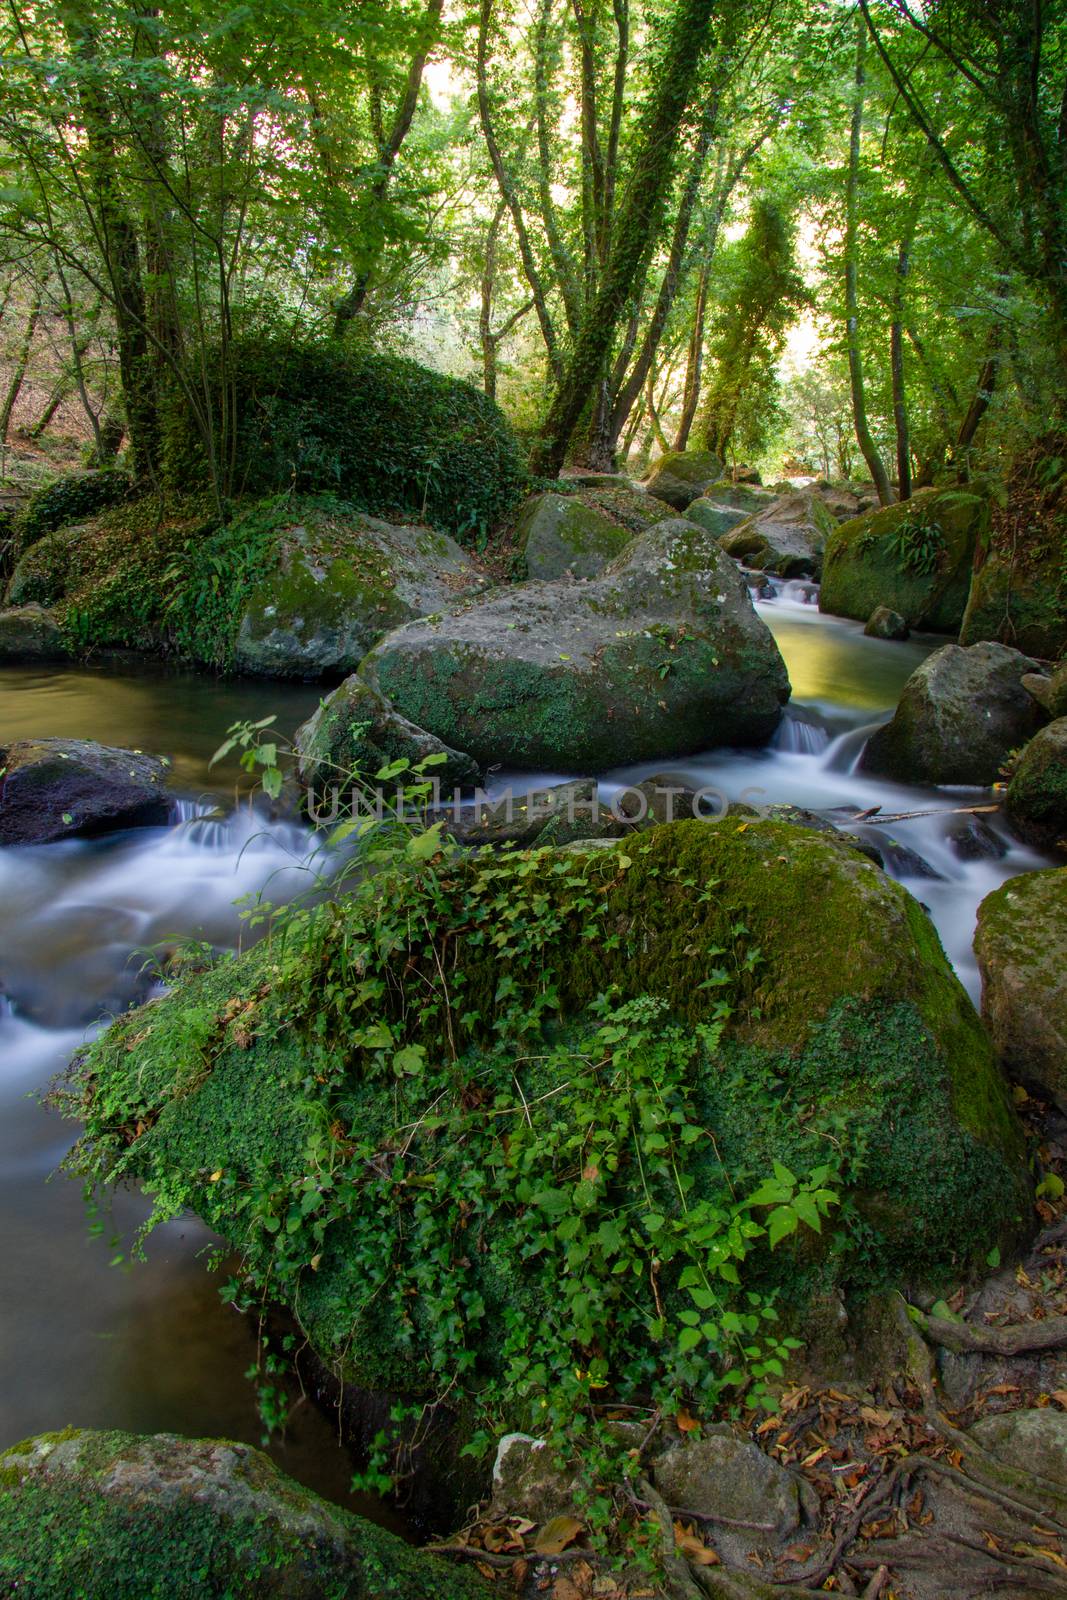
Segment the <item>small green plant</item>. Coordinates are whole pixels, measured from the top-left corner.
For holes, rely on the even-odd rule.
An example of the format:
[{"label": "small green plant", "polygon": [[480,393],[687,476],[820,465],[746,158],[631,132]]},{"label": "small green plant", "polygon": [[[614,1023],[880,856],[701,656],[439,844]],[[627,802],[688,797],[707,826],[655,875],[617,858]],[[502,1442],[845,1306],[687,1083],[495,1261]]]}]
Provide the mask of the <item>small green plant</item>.
[{"label": "small green plant", "polygon": [[917,519],[904,519],[885,538],[886,548],[903,571],[912,576],[930,576],[935,572],[946,549],[945,533],[937,522]]}]

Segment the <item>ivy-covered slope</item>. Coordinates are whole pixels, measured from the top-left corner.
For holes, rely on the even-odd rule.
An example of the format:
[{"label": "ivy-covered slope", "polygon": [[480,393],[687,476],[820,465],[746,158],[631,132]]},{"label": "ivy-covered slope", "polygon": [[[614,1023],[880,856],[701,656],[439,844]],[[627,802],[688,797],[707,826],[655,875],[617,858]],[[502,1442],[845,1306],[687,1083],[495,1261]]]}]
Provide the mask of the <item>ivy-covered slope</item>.
[{"label": "ivy-covered slope", "polygon": [[246,956],[179,979],[171,995],[119,1021],[75,1067],[70,1107],[87,1125],[76,1163],[97,1180],[139,1177],[157,1192],[161,1216],[189,1205],[242,1252],[251,1281],[291,1305],[320,1354],[351,1381],[402,1392],[472,1394],[500,1420],[531,1420],[597,1392],[715,1396],[728,1384],[761,1384],[785,1356],[774,1317],[800,1329],[811,1293],[957,1274],[1020,1224],[1027,1191],[1017,1122],[979,1022],[919,904],[863,857],[822,836],[783,823],[674,823],[609,848],[401,858],[337,900],[297,914]]}]

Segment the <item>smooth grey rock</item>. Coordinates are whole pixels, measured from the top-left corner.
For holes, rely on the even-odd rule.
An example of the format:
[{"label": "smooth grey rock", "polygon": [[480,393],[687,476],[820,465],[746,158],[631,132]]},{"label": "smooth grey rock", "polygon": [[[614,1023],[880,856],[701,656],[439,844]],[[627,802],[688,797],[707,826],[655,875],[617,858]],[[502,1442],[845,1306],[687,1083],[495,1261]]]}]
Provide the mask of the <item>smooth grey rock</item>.
[{"label": "smooth grey rock", "polygon": [[129,827],[166,823],[171,808],[167,791],[168,763],[154,756],[86,741],[48,739],[15,742],[0,753],[0,845],[40,844],[81,835],[95,835]]},{"label": "smooth grey rock", "polygon": [[967,1431],[984,1449],[1008,1466],[1029,1474],[1034,1474],[1060,1487],[1067,1488],[1067,1413],[1049,1407],[1040,1409],[1024,1409],[981,1418]]},{"label": "smooth grey rock", "polygon": [[861,755],[861,769],[907,783],[989,786],[995,782],[1010,751],[1026,743],[1041,725],[1042,713],[1020,681],[1036,665],[1030,658],[997,643],[982,643],[966,648],[949,644],[932,653],[908,679],[892,720],[873,734]]},{"label": "smooth grey rock", "polygon": [[63,642],[60,628],[53,612],[37,604],[28,604],[20,607],[0,611],[0,661],[49,661],[67,658],[69,653]]}]

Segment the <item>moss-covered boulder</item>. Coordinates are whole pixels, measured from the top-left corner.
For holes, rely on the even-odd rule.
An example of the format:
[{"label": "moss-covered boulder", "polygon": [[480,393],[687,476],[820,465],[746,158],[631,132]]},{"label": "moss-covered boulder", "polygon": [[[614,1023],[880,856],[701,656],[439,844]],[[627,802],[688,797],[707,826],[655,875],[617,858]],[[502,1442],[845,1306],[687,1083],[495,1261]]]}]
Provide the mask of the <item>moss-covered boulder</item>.
[{"label": "moss-covered boulder", "polygon": [[[596,850],[444,852],[420,864],[420,847],[289,926],[284,937],[179,981],[168,996],[118,1022],[72,1070],[70,1110],[86,1124],[75,1165],[98,1180],[139,1179],[158,1193],[163,1217],[189,1206],[242,1251],[251,1280],[288,1303],[333,1371],[364,1387],[482,1403],[489,1386],[498,1421],[540,1425],[544,1393],[593,1378],[599,1400],[696,1386],[737,1356],[717,1325],[679,1342],[663,1319],[678,1301],[687,1217],[706,1219],[697,1248],[720,1310],[778,1286],[780,1313],[802,1326],[811,1294],[957,1276],[1018,1228],[1029,1207],[1022,1139],[987,1037],[920,904],[864,857],[801,827],[735,820],[677,822]],[[770,1251],[759,1185],[780,1169],[838,1194],[832,1250],[816,1234]]]},{"label": "moss-covered boulder", "polygon": [[777,498],[772,491],[756,484],[737,482],[731,479],[721,479],[705,489],[704,498],[718,505],[738,510],[747,515],[751,515],[767,508]]},{"label": "moss-covered boulder", "polygon": [[864,631],[866,636],[883,640],[902,642],[910,637],[910,629],[906,620],[898,613],[885,606],[879,605],[872,613],[865,624]]},{"label": "moss-covered boulder", "polygon": [[[225,401],[234,465],[233,479],[242,494],[253,497],[293,493],[338,495],[376,516],[422,521],[473,543],[508,515],[521,497],[526,479],[517,439],[498,405],[477,387],[402,357],[312,340],[258,338],[239,338],[227,349],[224,369],[216,352],[205,353],[206,384],[220,416]],[[170,491],[181,496],[210,482],[201,433],[182,396],[176,392],[165,430],[164,474]]]},{"label": "moss-covered boulder", "polygon": [[533,579],[555,579],[569,575],[585,579],[598,575],[629,541],[631,533],[577,496],[544,493],[532,497],[521,509],[514,531],[515,548],[524,565],[526,576]]},{"label": "moss-covered boulder", "polygon": [[974,946],[982,978],[982,1013],[1001,1059],[1012,1076],[1035,1082],[1052,1092],[1063,1109],[1067,1112],[1067,869],[1055,868],[1014,877],[982,901]]},{"label": "moss-covered boulder", "polygon": [[469,557],[451,537],[422,526],[396,526],[352,511],[344,513],[322,509],[310,511],[283,531],[271,552],[268,569],[245,602],[236,640],[234,663],[237,670],[258,675],[312,679],[352,672],[380,636],[405,621],[448,609],[463,593],[482,587],[486,580],[473,569]]},{"label": "moss-covered boulder", "polygon": [[1022,560],[996,549],[991,551],[974,573],[961,624],[960,643],[970,644],[983,640],[997,640],[1041,658],[1056,660],[1067,648],[1067,567],[1062,549],[1044,564],[1024,566]]},{"label": "moss-covered boulder", "polygon": [[[373,787],[376,773],[400,760],[413,768],[434,757],[426,776],[437,780],[442,791],[477,784],[480,769],[470,757],[449,747],[402,716],[361,677],[353,674],[321,702],[313,716],[297,730],[295,737],[299,777],[304,788],[318,797],[312,803],[319,811],[335,789],[347,811],[350,791],[356,782]],[[397,778],[400,783],[410,780],[410,772]],[[332,800],[326,806],[327,814],[332,808]]]},{"label": "moss-covered boulder", "polygon": [[68,654],[58,622],[51,611],[37,604],[0,611],[0,662],[13,661],[34,661],[63,659]]},{"label": "moss-covered boulder", "polygon": [[729,505],[725,505],[715,500],[713,495],[709,494],[692,501],[685,511],[687,519],[696,522],[714,536],[719,537],[728,533],[740,523],[745,521],[748,513]]},{"label": "moss-covered boulder", "polygon": [[893,717],[870,737],[861,756],[861,769],[905,783],[950,784],[988,786],[996,782],[1010,753],[1026,744],[1044,721],[1044,714],[1021,681],[1036,665],[1031,659],[1001,644],[983,643],[965,649],[949,643],[931,654],[908,679]]},{"label": "moss-covered boulder", "polygon": [[677,510],[685,510],[690,502],[706,494],[711,485],[721,478],[723,463],[713,453],[703,450],[689,450],[680,452],[669,452],[660,457],[653,465],[644,485],[648,494],[667,503]]},{"label": "moss-covered boulder", "polygon": [[781,496],[722,536],[720,541],[724,550],[748,566],[786,578],[820,576],[827,537],[836,527],[836,522],[817,494],[804,490]]},{"label": "moss-covered boulder", "polygon": [[35,492],[17,514],[14,523],[15,549],[22,553],[50,532],[81,522],[109,507],[123,503],[131,494],[131,481],[124,472],[112,468],[94,472],[84,471],[67,474]]},{"label": "moss-covered boulder", "polygon": [[705,529],[673,518],[633,540],[597,580],[532,582],[492,592],[441,617],[408,624],[387,635],[361,666],[361,674],[405,716],[452,747],[469,753],[481,764],[587,773],[622,763],[684,753],[719,744],[759,744],[772,736],[790,689],[784,665],[772,635],[756,614],[740,575]]},{"label": "moss-covered boulder", "polygon": [[1067,853],[1067,717],[1061,717],[1044,727],[1026,747],[1009,782],[1006,800],[1007,814],[1014,829],[1022,838],[1039,847]]},{"label": "moss-covered boulder", "polygon": [[824,555],[820,610],[865,622],[877,605],[885,605],[902,614],[910,626],[954,633],[959,629],[967,602],[976,547],[990,525],[988,497],[962,489],[921,491],[906,502],[873,511],[841,524],[828,538]]},{"label": "moss-covered boulder", "polygon": [[0,751],[0,845],[41,844],[68,837],[96,835],[134,826],[163,824],[168,819],[171,803],[167,789],[168,763],[138,751],[105,746],[89,741],[47,739],[15,742]]},{"label": "moss-covered boulder", "polygon": [[212,1595],[235,1600],[428,1600],[475,1600],[489,1593],[477,1577],[409,1547],[394,1535],[326,1501],[284,1476],[263,1453],[237,1442],[68,1429],[36,1436],[0,1454],[0,1594],[43,1600],[196,1600]]}]

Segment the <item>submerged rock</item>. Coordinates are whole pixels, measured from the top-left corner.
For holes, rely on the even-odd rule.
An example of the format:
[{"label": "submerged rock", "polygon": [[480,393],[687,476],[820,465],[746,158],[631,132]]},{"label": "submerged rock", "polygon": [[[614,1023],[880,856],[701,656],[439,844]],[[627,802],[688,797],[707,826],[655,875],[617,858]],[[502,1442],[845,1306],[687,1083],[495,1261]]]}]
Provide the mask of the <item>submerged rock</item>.
[{"label": "submerged rock", "polygon": [[[345,790],[357,781],[372,785],[378,771],[400,760],[415,768],[429,757],[443,757],[426,769],[426,777],[436,780],[443,791],[477,784],[480,769],[470,756],[453,749],[402,716],[362,678],[354,673],[323,700],[313,716],[296,731],[295,739],[300,783],[309,791]],[[396,781],[402,785],[411,774],[400,774]]]},{"label": "submerged rock", "polygon": [[526,574],[530,579],[555,579],[570,575],[584,579],[598,575],[623,548],[633,535],[578,497],[545,493],[532,497],[521,510],[515,528],[515,546],[525,564]]},{"label": "submerged rock", "polygon": [[1025,748],[1009,782],[1006,800],[1007,815],[1015,831],[1026,841],[1039,847],[1067,852],[1067,717],[1060,717],[1042,729]]},{"label": "submerged rock", "polygon": [[905,617],[881,604],[871,614],[863,630],[866,636],[889,641],[904,641],[910,637],[910,629]]},{"label": "submerged rock", "polygon": [[[512,1311],[551,1321],[560,1303],[559,1273],[529,1247],[531,1227],[554,1229],[556,1196],[522,1155],[515,1130],[558,1117],[563,1076],[545,1040],[573,1037],[584,1060],[590,1005],[609,992],[685,1043],[684,1093],[695,1126],[716,1128],[716,1144],[683,1147],[689,1208],[781,1163],[804,1174],[840,1152],[842,1209],[833,1249],[756,1246],[760,1284],[778,1283],[791,1322],[803,1328],[810,1295],[960,1274],[999,1241],[1007,1246],[1030,1206],[1022,1138],[987,1036],[918,902],[861,856],[801,827],[731,820],[662,826],[598,849],[462,853],[361,885],[312,913],[305,949],[287,942],[282,965],[269,940],[238,959],[181,980],[149,1013],[123,1016],[76,1066],[77,1111],[87,1124],[80,1155],[167,1194],[247,1251],[257,1273],[272,1271],[279,1218],[291,1217],[282,1291],[323,1361],[342,1379],[369,1388],[419,1394],[456,1381],[452,1348],[441,1349],[440,1260],[462,1254],[461,1336],[467,1351],[459,1391],[501,1371]],[[617,1163],[586,1179],[584,1233],[642,1209],[639,1167],[625,1145]],[[604,1311],[595,1328],[609,1383],[621,1380],[630,1305],[619,1307],[610,1249],[583,1270],[600,1272]],[[533,1400],[527,1388],[502,1422],[522,1426]],[[662,1211],[676,1215],[676,1191],[656,1183]],[[666,1302],[677,1292],[668,1260],[658,1283]],[[727,1002],[723,1037],[702,1031]],[[273,1196],[259,1212],[247,1209],[249,1194]],[[425,1051],[409,1072],[406,1051],[418,1042]],[[383,1152],[383,1164],[367,1159],[367,1139]],[[240,1018],[240,1038],[220,1017]],[[403,1177],[392,1156],[403,1142]]]},{"label": "submerged rock", "polygon": [[1067,1113],[1067,870],[1055,868],[1014,877],[986,898],[979,908],[975,950],[982,979],[982,1013],[1000,1057],[1011,1075],[1033,1081],[1048,1089]]},{"label": "submerged rock", "polygon": [[907,680],[893,718],[871,736],[861,756],[860,768],[901,782],[985,786],[995,783],[1009,754],[1029,740],[1042,722],[1043,715],[1021,681],[1036,663],[1004,645],[984,643],[965,649],[949,643],[930,655]]},{"label": "submerged rock", "polygon": [[741,577],[706,531],[682,519],[669,519],[633,540],[597,580],[530,583],[498,590],[445,616],[409,624],[387,635],[361,666],[361,674],[413,722],[481,763],[579,773],[724,744],[759,744],[771,736],[790,692],[785,667],[771,634],[756,613]]},{"label": "submerged rock", "polygon": [[235,654],[236,669],[251,674],[312,679],[354,671],[365,654],[384,633],[406,620],[450,608],[464,592],[485,582],[473,569],[470,556],[449,536],[424,527],[394,525],[360,514],[333,515],[319,512],[285,532],[270,572],[251,595],[239,625]]},{"label": "submerged rock", "polygon": [[959,629],[967,601],[977,540],[988,529],[989,509],[987,498],[961,489],[920,491],[909,500],[856,517],[837,528],[827,539],[823,567],[820,610],[865,622],[877,606],[884,605],[899,613],[911,627],[954,633]]},{"label": "submerged rock", "polygon": [[7,661],[36,661],[65,659],[69,653],[64,643],[59,625],[54,613],[34,602],[17,608],[0,611],[0,663]]},{"label": "submerged rock", "polygon": [[709,487],[720,479],[723,466],[721,460],[710,452],[701,450],[690,450],[682,452],[668,452],[655,462],[644,486],[648,494],[666,502],[677,510],[684,510],[694,500],[706,494]]},{"label": "submerged rock", "polygon": [[163,1434],[148,1436],[69,1429],[61,1433],[42,1434],[0,1454],[0,1592],[40,1600],[189,1600],[199,1595],[245,1600],[426,1600],[429,1595],[474,1600],[488,1593],[477,1577],[410,1547],[394,1535],[326,1501],[282,1474],[263,1453],[244,1444]]},{"label": "submerged rock", "polygon": [[40,844],[75,836],[100,834],[128,827],[166,823],[171,806],[167,791],[168,763],[142,752],[104,746],[88,741],[46,739],[17,742],[0,751],[0,845]]}]

